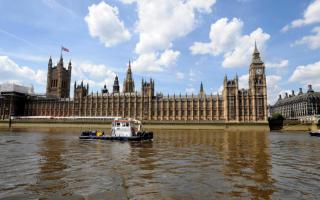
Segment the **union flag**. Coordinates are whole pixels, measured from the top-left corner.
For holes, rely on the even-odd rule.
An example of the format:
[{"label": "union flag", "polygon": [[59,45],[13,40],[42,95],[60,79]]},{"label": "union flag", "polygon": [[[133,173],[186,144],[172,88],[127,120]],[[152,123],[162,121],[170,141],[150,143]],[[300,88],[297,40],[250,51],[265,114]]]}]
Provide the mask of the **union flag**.
[{"label": "union flag", "polygon": [[67,52],[69,52],[69,49],[62,46],[61,45],[61,50]]}]

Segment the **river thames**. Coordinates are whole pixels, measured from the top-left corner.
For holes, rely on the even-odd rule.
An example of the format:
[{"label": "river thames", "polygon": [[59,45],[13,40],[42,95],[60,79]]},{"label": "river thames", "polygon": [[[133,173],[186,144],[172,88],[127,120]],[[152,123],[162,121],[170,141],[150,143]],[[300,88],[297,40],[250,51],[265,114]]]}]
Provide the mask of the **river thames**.
[{"label": "river thames", "polygon": [[0,131],[0,199],[140,199],[258,199],[320,199],[320,138],[310,137],[307,133],[249,132],[199,131],[174,130],[168,131],[156,131],[153,142],[133,142],[83,141],[78,139],[79,131],[31,131]]}]

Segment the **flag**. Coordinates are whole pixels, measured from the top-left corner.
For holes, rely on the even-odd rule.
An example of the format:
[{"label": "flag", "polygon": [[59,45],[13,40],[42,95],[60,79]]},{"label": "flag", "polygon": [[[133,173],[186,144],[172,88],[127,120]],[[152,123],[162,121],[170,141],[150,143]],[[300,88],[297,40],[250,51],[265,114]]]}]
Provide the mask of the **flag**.
[{"label": "flag", "polygon": [[66,47],[61,46],[61,51],[69,52],[69,49],[65,48]]}]

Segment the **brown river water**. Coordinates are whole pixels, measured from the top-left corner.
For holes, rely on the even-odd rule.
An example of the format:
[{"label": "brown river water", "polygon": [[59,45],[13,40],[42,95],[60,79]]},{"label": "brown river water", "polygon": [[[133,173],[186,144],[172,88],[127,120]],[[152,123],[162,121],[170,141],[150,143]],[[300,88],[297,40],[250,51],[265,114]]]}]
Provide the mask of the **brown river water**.
[{"label": "brown river water", "polygon": [[14,130],[0,132],[0,199],[149,199],[204,199],[320,199],[320,138],[312,137],[304,133],[256,132],[252,131],[242,132],[232,131],[228,132],[207,130],[208,131],[188,131],[184,130],[156,131],[153,142],[132,142],[86,141],[78,139],[79,132],[74,130],[70,131],[39,131]]}]

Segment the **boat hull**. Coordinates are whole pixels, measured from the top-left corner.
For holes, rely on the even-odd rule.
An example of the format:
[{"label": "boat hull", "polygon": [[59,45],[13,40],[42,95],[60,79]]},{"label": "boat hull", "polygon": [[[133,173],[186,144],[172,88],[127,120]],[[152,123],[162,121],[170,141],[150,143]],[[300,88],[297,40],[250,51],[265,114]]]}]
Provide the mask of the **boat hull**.
[{"label": "boat hull", "polygon": [[152,132],[148,132],[135,136],[128,137],[110,136],[93,136],[95,135],[80,136],[79,139],[90,140],[108,140],[115,141],[113,140],[124,141],[135,141],[152,140],[153,138],[153,134]]},{"label": "boat hull", "polygon": [[309,132],[310,136],[320,137],[320,132],[310,132],[310,134]]}]

